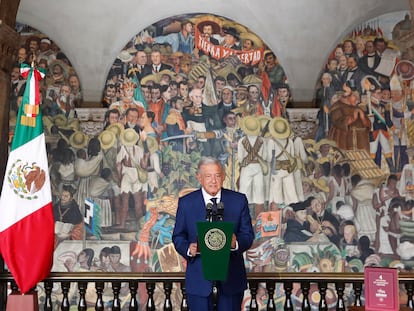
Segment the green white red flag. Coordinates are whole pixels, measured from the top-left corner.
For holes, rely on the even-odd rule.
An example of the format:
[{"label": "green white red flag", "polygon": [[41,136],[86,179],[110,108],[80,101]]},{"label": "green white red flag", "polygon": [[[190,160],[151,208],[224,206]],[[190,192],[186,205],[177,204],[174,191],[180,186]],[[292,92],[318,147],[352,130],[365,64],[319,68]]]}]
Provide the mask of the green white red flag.
[{"label": "green white red flag", "polygon": [[48,165],[41,113],[39,107],[40,101],[39,82],[45,74],[36,68],[25,65],[21,70],[22,75],[27,78],[26,86],[22,102],[18,112],[16,127],[6,168],[0,200],[0,252],[7,266],[14,278],[21,292],[26,293],[49,275],[53,262],[54,238],[54,222]]}]

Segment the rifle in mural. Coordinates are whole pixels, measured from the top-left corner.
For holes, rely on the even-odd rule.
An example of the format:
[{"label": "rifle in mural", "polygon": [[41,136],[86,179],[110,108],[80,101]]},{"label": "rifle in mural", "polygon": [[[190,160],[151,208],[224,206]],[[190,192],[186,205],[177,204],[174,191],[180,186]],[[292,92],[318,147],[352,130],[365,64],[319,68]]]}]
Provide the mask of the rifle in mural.
[{"label": "rifle in mural", "polygon": [[[408,135],[409,131],[412,126],[410,118],[410,113],[405,113],[408,111],[407,100],[407,92],[409,88],[407,84],[414,78],[414,65],[411,61],[405,60],[401,60],[396,64],[395,69],[396,74],[397,72],[398,79],[395,80],[391,79],[390,84],[395,83],[400,83],[402,90],[402,96],[403,94],[402,103],[402,112],[405,114],[403,119],[404,123],[400,130],[398,137],[399,141],[399,146],[396,166],[400,165],[402,142],[404,133],[403,130],[405,131],[407,143],[407,147],[410,143],[409,142],[411,135]],[[396,169],[400,170],[403,168],[398,166]]]}]

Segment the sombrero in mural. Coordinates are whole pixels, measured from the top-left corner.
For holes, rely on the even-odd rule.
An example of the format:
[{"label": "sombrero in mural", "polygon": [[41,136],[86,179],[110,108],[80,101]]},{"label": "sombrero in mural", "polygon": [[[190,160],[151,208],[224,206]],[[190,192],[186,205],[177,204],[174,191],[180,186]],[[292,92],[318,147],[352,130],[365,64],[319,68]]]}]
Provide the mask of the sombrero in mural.
[{"label": "sombrero in mural", "polygon": [[408,60],[400,60],[395,67],[395,72],[404,80],[412,80],[414,77],[414,63]]},{"label": "sombrero in mural", "polygon": [[291,131],[290,126],[288,122],[285,118],[279,117],[274,117],[269,125],[269,129],[270,133],[274,138],[279,139],[283,139],[287,138],[291,135]]},{"label": "sombrero in mural", "polygon": [[208,15],[209,16],[204,16],[200,18],[195,21],[196,26],[200,32],[201,34],[203,31],[203,27],[206,25],[211,25],[214,34],[219,34],[221,31],[221,20],[218,18],[217,17]]},{"label": "sombrero in mural", "polygon": [[315,150],[319,150],[322,145],[329,145],[335,147],[336,147],[336,143],[335,141],[324,138],[315,143],[314,148]]},{"label": "sombrero in mural", "polygon": [[134,57],[126,50],[122,50],[118,56],[118,59],[125,63],[131,62]]},{"label": "sombrero in mural", "polygon": [[[153,136],[148,136],[145,141],[146,141],[147,146],[150,154],[152,154],[157,151],[159,146],[157,141],[156,138],[152,137]],[[142,147],[143,147],[143,144],[141,140],[140,140],[138,144]]]},{"label": "sombrero in mural", "polygon": [[116,139],[116,138],[115,134],[111,131],[107,130],[104,130],[99,134],[98,139],[100,142],[101,147],[103,150],[107,150],[113,147],[115,143]]},{"label": "sombrero in mural", "polygon": [[76,131],[70,136],[69,141],[70,145],[74,148],[76,149],[80,149],[84,148],[88,145],[89,141],[89,136],[84,133],[81,131]]},{"label": "sombrero in mural", "polygon": [[251,136],[258,136],[260,132],[260,123],[258,119],[256,117],[252,116],[246,116],[241,119],[241,128],[246,135]]},{"label": "sombrero in mural", "polygon": [[248,86],[252,85],[256,85],[260,89],[262,83],[262,79],[256,75],[254,74],[249,74],[251,75],[247,75],[242,81],[242,84]]},{"label": "sombrero in mural", "polygon": [[61,114],[57,114],[57,115],[53,117],[53,121],[54,125],[58,126],[59,127],[63,127],[67,125],[67,119],[65,115]]},{"label": "sombrero in mural", "polygon": [[159,80],[160,76],[155,74],[150,74],[145,76],[141,79],[140,84],[142,85],[146,85],[151,81],[155,83],[159,83]]},{"label": "sombrero in mural", "polygon": [[60,126],[59,128],[63,130],[65,129],[69,130],[73,130],[77,131],[80,130],[80,122],[78,118],[71,118],[67,120],[67,124],[64,126]]},{"label": "sombrero in mural", "polygon": [[327,193],[329,192],[329,185],[328,185],[326,180],[321,178],[317,179],[313,179],[313,183],[314,187],[315,187],[320,190]]},{"label": "sombrero in mural", "polygon": [[253,43],[254,48],[259,48],[263,46],[263,42],[262,41],[259,37],[252,33],[248,32],[242,32],[241,31],[240,36],[241,41],[248,40],[252,41]]},{"label": "sombrero in mural", "polygon": [[176,75],[176,73],[171,70],[167,69],[165,69],[157,73],[158,79],[160,81],[162,76],[167,75],[172,79],[175,79]]},{"label": "sombrero in mural", "polygon": [[119,137],[124,130],[124,126],[120,123],[112,123],[114,124],[111,124],[105,129],[112,132],[117,136],[115,137]]},{"label": "sombrero in mural", "polygon": [[137,132],[133,129],[129,128],[130,129],[125,129],[120,136],[120,140],[123,146],[131,146],[135,145],[138,141],[139,140],[139,136]]}]

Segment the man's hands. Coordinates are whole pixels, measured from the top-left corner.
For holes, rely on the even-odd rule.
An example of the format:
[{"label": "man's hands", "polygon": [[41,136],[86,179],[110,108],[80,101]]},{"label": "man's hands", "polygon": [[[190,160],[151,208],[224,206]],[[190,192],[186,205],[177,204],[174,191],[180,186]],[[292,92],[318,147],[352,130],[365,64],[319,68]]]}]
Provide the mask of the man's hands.
[{"label": "man's hands", "polygon": [[195,257],[197,252],[197,244],[195,241],[194,243],[190,243],[188,253],[189,251],[189,253],[191,257]]},{"label": "man's hands", "polygon": [[[197,255],[198,243],[194,242],[195,243],[190,243],[188,250],[188,254],[192,257],[195,257]],[[236,249],[237,245],[237,239],[235,234],[233,232],[231,243],[231,249]]]},{"label": "man's hands", "polygon": [[233,232],[231,244],[231,249],[235,249],[237,245],[237,243],[236,245],[237,240],[236,236]]}]

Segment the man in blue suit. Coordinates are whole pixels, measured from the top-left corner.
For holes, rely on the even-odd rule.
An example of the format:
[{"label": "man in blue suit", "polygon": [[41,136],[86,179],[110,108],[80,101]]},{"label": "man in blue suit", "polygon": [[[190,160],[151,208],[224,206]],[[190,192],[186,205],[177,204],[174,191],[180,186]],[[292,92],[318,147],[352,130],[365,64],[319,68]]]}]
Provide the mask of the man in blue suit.
[{"label": "man in blue suit", "polygon": [[203,157],[198,165],[197,179],[201,185],[201,189],[195,191],[179,199],[175,226],[173,234],[173,242],[177,251],[187,260],[186,279],[186,291],[190,310],[205,311],[213,310],[212,295],[213,281],[204,280],[200,255],[197,254],[197,222],[206,221],[206,205],[212,202],[211,198],[217,198],[217,202],[222,202],[224,206],[224,213],[223,222],[234,222],[234,230],[231,243],[231,250],[227,280],[217,282],[218,296],[217,307],[219,311],[240,311],[244,292],[247,287],[247,279],[243,256],[243,252],[249,249],[253,242],[254,236],[246,195],[222,188],[225,174],[220,162],[215,158]]}]

